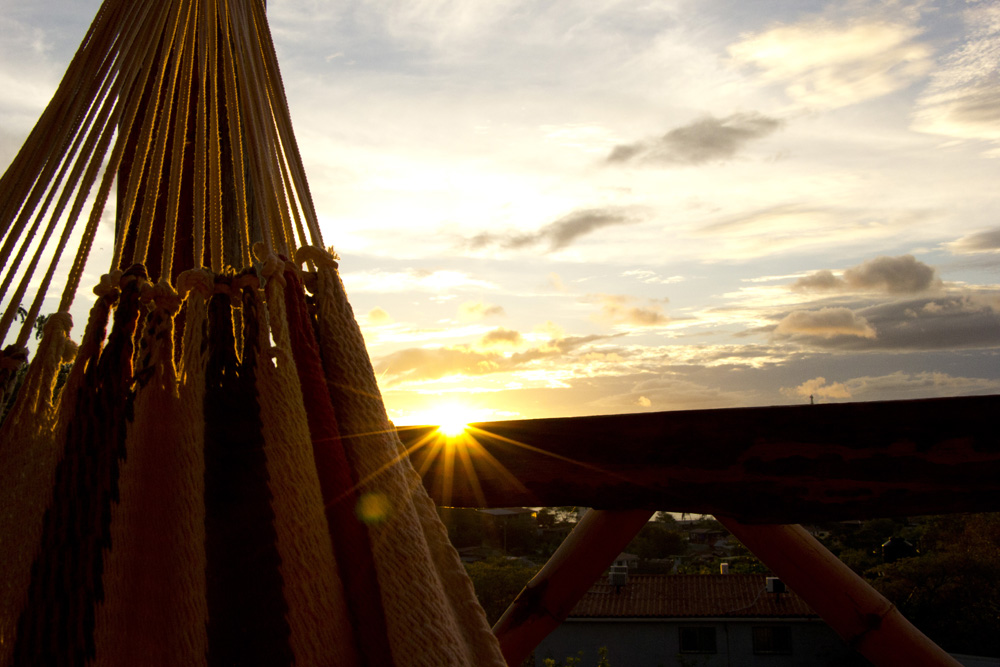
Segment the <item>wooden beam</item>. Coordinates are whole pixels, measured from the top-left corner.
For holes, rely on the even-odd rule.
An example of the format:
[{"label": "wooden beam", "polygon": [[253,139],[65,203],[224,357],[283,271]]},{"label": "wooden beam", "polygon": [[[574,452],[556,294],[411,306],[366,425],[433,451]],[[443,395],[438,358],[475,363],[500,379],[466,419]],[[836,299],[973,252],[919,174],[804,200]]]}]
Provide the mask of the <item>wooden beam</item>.
[{"label": "wooden beam", "polygon": [[1000,414],[1000,395],[923,400],[708,410],[478,423],[461,439],[448,441],[432,427],[399,428],[399,433],[434,500],[443,505],[478,507],[530,506],[584,506],[605,509],[643,509],[727,515],[744,523],[790,523],[959,512],[1000,510],[1000,446],[995,415]]},{"label": "wooden beam", "polygon": [[908,621],[897,608],[800,526],[748,526],[719,515],[720,522],[814,610],[852,647],[878,667],[893,667],[899,665],[910,667],[962,667],[959,663]]},{"label": "wooden beam", "polygon": [[587,511],[542,569],[530,581],[497,622],[493,629],[508,665],[521,665],[542,640],[560,625],[595,581],[614,561],[652,516],[650,511],[603,511],[591,509]]}]

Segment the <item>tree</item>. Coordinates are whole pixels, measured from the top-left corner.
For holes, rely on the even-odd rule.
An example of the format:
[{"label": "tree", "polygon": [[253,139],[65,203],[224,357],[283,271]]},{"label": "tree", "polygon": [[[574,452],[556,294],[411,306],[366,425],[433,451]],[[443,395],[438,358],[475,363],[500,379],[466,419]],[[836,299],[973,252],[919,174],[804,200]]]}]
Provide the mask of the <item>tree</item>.
[{"label": "tree", "polygon": [[439,507],[437,511],[448,531],[450,541],[457,548],[480,546],[487,534],[485,523],[487,518],[474,509]]},{"label": "tree", "polygon": [[879,564],[865,573],[872,581],[873,586],[897,606],[908,619],[947,651],[1000,657],[1000,513],[936,517],[926,521],[919,544],[919,555],[887,564]]},{"label": "tree", "polygon": [[686,551],[687,545],[682,535],[659,522],[648,522],[640,531],[630,544],[626,547],[626,551],[645,559],[658,558],[674,555],[681,555]]},{"label": "tree", "polygon": [[673,528],[678,523],[676,517],[669,512],[659,511],[654,514],[653,521]]},{"label": "tree", "polygon": [[540,568],[536,566],[530,566],[518,559],[509,559],[501,557],[494,557],[487,560],[466,564],[466,569],[473,583],[479,601],[485,611],[490,625],[495,623],[521,590]]}]

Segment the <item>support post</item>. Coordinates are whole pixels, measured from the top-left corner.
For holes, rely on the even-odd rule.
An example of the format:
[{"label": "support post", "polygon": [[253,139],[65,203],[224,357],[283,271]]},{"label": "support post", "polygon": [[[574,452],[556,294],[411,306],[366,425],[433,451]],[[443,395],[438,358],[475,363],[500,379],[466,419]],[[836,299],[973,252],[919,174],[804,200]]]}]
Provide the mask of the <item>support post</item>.
[{"label": "support post", "polygon": [[499,619],[493,630],[500,643],[502,653],[509,666],[521,665],[539,643],[562,623],[579,600],[650,519],[653,513],[647,510],[607,511],[590,509],[541,570],[532,579]]},{"label": "support post", "polygon": [[878,667],[905,665],[909,667],[961,667],[959,663],[908,621],[896,607],[835,556],[799,525],[761,525],[749,526],[723,516],[715,516],[720,522],[808,604],[852,647]]}]

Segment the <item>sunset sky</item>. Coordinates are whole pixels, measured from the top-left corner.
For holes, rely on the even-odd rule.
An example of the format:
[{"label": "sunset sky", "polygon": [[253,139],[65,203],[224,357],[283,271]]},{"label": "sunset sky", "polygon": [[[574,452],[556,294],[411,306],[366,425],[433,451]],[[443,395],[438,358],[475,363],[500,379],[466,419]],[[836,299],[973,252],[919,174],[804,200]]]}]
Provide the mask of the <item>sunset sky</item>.
[{"label": "sunset sky", "polygon": [[[448,404],[477,420],[801,403],[895,399],[1000,393],[1000,5],[995,2],[785,2],[603,0],[468,0],[269,0],[268,10],[298,138],[325,238],[340,253],[343,278],[367,340],[391,418],[399,423],[428,422]],[[44,107],[99,4],[96,0],[0,1],[0,165],[9,162]],[[106,267],[90,265],[91,284]]]}]

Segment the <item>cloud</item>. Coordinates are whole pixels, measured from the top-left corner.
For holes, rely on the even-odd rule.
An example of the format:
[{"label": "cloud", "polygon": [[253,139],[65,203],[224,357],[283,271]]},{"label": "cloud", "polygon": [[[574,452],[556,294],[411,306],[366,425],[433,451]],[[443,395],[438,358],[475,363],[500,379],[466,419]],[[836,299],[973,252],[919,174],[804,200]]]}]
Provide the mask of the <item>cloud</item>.
[{"label": "cloud", "polygon": [[406,271],[385,271],[377,270],[343,273],[342,277],[348,292],[352,294],[366,293],[398,293],[408,291],[427,291],[440,294],[444,290],[457,289],[495,290],[499,288],[495,283],[475,278],[464,272],[453,270],[423,270],[411,269]]},{"label": "cloud", "polygon": [[571,213],[546,225],[534,232],[511,232],[503,233],[483,232],[467,240],[467,244],[472,250],[490,246],[497,246],[508,249],[516,249],[546,243],[551,251],[558,250],[567,246],[579,238],[605,227],[636,223],[638,219],[618,209],[583,209]]},{"label": "cloud", "polygon": [[485,334],[480,341],[480,345],[486,347],[501,345],[515,346],[521,343],[523,339],[520,333],[514,330],[510,330],[500,327]]},{"label": "cloud", "polygon": [[671,130],[660,138],[615,146],[607,158],[607,163],[621,163],[630,162],[646,164],[681,165],[694,165],[731,159],[747,144],[754,140],[764,138],[782,126],[783,121],[756,113],[737,113],[721,119],[709,116]]},{"label": "cloud", "polygon": [[889,400],[919,397],[969,395],[996,392],[1000,387],[1000,381],[994,379],[953,376],[946,373],[929,371],[911,373],[897,371],[886,375],[857,377],[841,382],[827,382],[823,376],[807,381],[796,387],[781,387],[781,393],[790,398],[807,398],[812,396],[818,399]]},{"label": "cloud", "polygon": [[1000,51],[996,46],[1000,33],[1000,10],[994,2],[969,3],[963,13],[966,30],[966,38],[958,42],[959,46],[945,57],[932,76],[930,84],[918,100],[918,109],[914,116],[913,130],[965,139],[1000,140],[1000,83],[995,76],[1000,67]]},{"label": "cloud", "polygon": [[964,236],[946,245],[952,253],[957,254],[991,253],[1000,252],[1000,227],[979,232]]},{"label": "cloud", "polygon": [[845,270],[842,277],[838,277],[829,270],[822,270],[798,279],[791,285],[792,289],[799,291],[847,291],[851,290],[868,291],[882,291],[895,294],[921,292],[940,285],[940,280],[936,278],[935,269],[917,260],[911,254],[895,257],[881,256]]},{"label": "cloud", "polygon": [[811,205],[796,203],[781,203],[759,209],[729,214],[696,230],[695,235],[710,237],[712,245],[708,255],[714,261],[753,258],[797,251],[816,251],[828,253],[834,247],[882,243],[887,239],[897,239],[899,234],[927,221],[935,215],[930,209],[876,209],[859,207]]},{"label": "cloud", "polygon": [[[987,295],[947,295],[931,298],[912,299],[872,305],[861,309],[855,314],[846,308],[828,308],[827,311],[840,310],[852,314],[856,320],[878,332],[878,336],[844,335],[827,335],[821,330],[811,332],[806,329],[795,331],[794,343],[829,350],[849,351],[864,350],[928,350],[995,349],[1000,347],[1000,314],[995,307],[996,301]],[[782,326],[780,322],[775,333],[793,333],[790,331],[781,331]],[[782,323],[797,314],[792,312]]]},{"label": "cloud", "polygon": [[668,323],[670,319],[663,311],[663,307],[654,301],[644,306],[632,305],[637,299],[628,295],[605,294],[592,294],[587,297],[590,302],[600,303],[601,311],[594,317],[599,321],[614,324],[622,324],[641,327],[656,326]]},{"label": "cloud", "polygon": [[468,346],[425,348],[409,348],[397,351],[375,360],[374,366],[377,373],[390,385],[411,381],[429,381],[451,376],[479,376],[523,369],[540,360],[565,357],[606,336],[592,335],[552,339],[531,349],[506,355],[500,352],[489,350],[476,350]]},{"label": "cloud", "polygon": [[686,280],[684,276],[676,275],[664,277],[651,270],[630,270],[622,273],[622,277],[630,277],[648,284],[672,284],[682,282]]},{"label": "cloud", "polygon": [[367,317],[367,323],[370,325],[376,326],[388,324],[393,321],[392,317],[383,309],[379,307],[375,307],[368,312]]},{"label": "cloud", "polygon": [[478,320],[493,316],[501,316],[505,315],[504,309],[500,306],[479,301],[468,301],[459,305],[458,310],[459,318],[467,321],[472,320]]},{"label": "cloud", "polygon": [[[652,377],[645,375],[633,375],[620,378],[606,378],[605,395],[591,402],[592,411],[605,413],[624,412],[637,412],[637,409],[676,410],[699,409],[745,405],[751,402],[748,393],[742,391],[711,386],[669,374]],[[613,393],[616,387],[620,388],[617,393]]]},{"label": "cloud", "polygon": [[854,104],[899,90],[926,74],[932,67],[932,49],[915,39],[923,32],[910,22],[869,17],[836,20],[815,17],[793,24],[779,24],[762,32],[748,35],[727,49],[735,63],[757,67],[764,80],[784,84],[786,95],[808,107],[833,108]]},{"label": "cloud", "polygon": [[909,396],[945,396],[968,395],[996,392],[1000,387],[1000,381],[994,379],[953,376],[947,373],[929,371],[914,373],[900,371],[880,376],[866,376],[852,379],[845,382],[856,397],[887,397],[905,398]]},{"label": "cloud", "polygon": [[849,388],[844,383],[832,382],[829,385],[824,377],[818,377],[809,380],[794,388],[788,388],[782,387],[780,391],[783,395],[793,398],[839,398],[847,399],[852,396]]},{"label": "cloud", "polygon": [[791,285],[792,289],[799,291],[828,290],[834,290],[845,289],[847,286],[845,280],[836,276],[829,270],[824,269],[813,273],[798,279]]},{"label": "cloud", "polygon": [[793,336],[799,334],[823,338],[832,338],[838,336],[853,336],[865,338],[876,338],[876,331],[865,318],[856,314],[848,308],[837,307],[835,308],[824,308],[814,311],[794,311],[781,320],[775,329],[775,333]]}]

